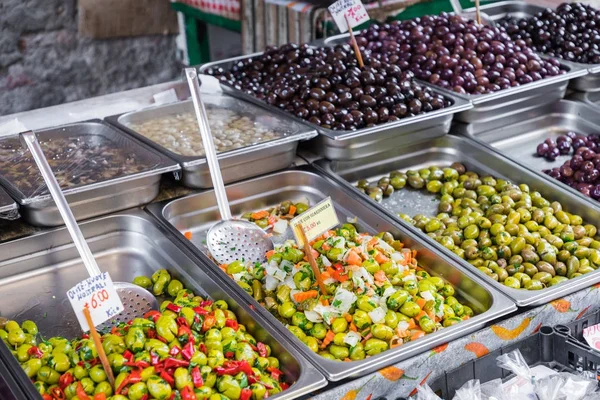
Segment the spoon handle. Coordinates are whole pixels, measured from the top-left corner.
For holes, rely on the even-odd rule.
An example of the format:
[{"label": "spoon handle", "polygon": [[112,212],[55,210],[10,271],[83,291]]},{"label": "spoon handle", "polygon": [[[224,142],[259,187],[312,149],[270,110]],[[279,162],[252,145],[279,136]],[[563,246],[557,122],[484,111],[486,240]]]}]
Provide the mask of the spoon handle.
[{"label": "spoon handle", "polygon": [[186,68],[185,73],[188,83],[198,123],[201,136],[205,151],[205,155],[208,163],[218,207],[221,215],[221,219],[225,221],[232,219],[229,203],[224,185],[220,168],[205,108],[200,96],[200,88],[197,73],[195,68]]},{"label": "spoon handle", "polygon": [[21,138],[28,147],[50,193],[62,217],[87,271],[91,277],[102,274],[91,251],[88,246],[64,195],[51,168],[48,163],[35,134],[31,130],[20,134]]}]

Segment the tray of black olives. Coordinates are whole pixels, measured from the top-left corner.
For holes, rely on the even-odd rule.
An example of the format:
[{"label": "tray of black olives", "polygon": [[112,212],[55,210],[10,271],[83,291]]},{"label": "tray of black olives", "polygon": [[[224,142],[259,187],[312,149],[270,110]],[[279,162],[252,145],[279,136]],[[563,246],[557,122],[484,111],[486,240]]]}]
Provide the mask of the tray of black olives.
[{"label": "tray of black olives", "polygon": [[[540,106],[564,97],[569,80],[588,74],[586,67],[570,65],[553,58],[541,57],[529,47],[515,43],[502,28],[480,25],[459,16],[443,13],[436,16],[429,16],[384,24],[373,24],[363,32],[357,33],[357,41],[363,53],[382,62],[398,66],[403,72],[411,71],[417,79],[426,82],[439,90],[467,99],[473,103],[473,109],[458,113],[455,118],[458,122],[468,125],[467,129],[473,133],[480,132],[505,125],[509,119],[516,121],[521,117],[518,113],[530,112]],[[325,45],[333,46],[348,42],[348,34],[336,36],[325,40]]]},{"label": "tray of black olives", "polygon": [[537,52],[558,58],[567,65],[585,68],[589,71],[589,75],[573,80],[570,85],[574,90],[585,91],[600,91],[600,10],[582,3],[562,3],[555,9],[545,8],[516,1],[507,1],[484,6],[482,10],[496,20],[499,26],[503,27],[515,42],[521,41]]},{"label": "tray of black olives", "polygon": [[269,47],[265,52],[206,64],[200,68],[200,72],[215,76],[219,79],[225,91],[278,113],[282,113],[316,129],[321,134],[311,142],[312,150],[328,159],[349,159],[366,156],[391,148],[447,134],[454,114],[472,108],[470,102],[449,92],[443,94],[439,91],[416,81],[412,72],[402,70],[397,66],[363,55],[365,66],[360,68],[351,47],[347,44],[331,47],[315,47],[307,45],[286,44],[280,47]]}]

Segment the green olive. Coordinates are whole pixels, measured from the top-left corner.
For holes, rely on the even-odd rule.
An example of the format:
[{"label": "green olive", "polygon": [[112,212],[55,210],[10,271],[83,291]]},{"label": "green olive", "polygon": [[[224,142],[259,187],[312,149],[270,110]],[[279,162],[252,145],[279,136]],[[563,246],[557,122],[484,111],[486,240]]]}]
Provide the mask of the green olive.
[{"label": "green olive", "polygon": [[346,347],[333,344],[329,346],[329,351],[336,359],[343,360],[349,357],[349,349]]},{"label": "green olive", "polygon": [[372,339],[368,339],[364,345],[364,349],[366,354],[372,356],[376,355],[388,349],[388,343],[382,340],[374,338],[370,338]]},{"label": "green olive", "polygon": [[147,386],[148,392],[150,396],[158,400],[164,400],[170,398],[172,391],[171,387],[162,377],[154,376],[149,378],[146,384]]},{"label": "green olive", "polygon": [[133,284],[137,285],[144,288],[145,289],[149,290],[152,286],[153,283],[152,283],[151,279],[145,276],[138,276],[133,279]]},{"label": "green olive", "polygon": [[345,318],[341,317],[334,319],[331,325],[331,330],[335,333],[342,333],[346,331],[348,327],[348,323]]},{"label": "green olive", "polygon": [[407,301],[401,306],[400,311],[403,314],[409,317],[415,317],[421,310],[419,306],[419,305],[412,301]]}]

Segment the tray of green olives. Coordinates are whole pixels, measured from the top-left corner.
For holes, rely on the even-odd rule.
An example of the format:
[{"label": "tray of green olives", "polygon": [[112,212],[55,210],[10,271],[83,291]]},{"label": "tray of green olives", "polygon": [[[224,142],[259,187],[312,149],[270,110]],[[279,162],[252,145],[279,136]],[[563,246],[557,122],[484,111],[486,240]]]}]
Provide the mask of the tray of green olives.
[{"label": "tray of green olives", "polygon": [[[219,273],[229,285],[294,343],[298,349],[332,381],[362,376],[479,329],[487,323],[515,310],[515,304],[485,283],[484,279],[450,261],[449,257],[435,250],[418,234],[411,233],[358,196],[353,196],[348,189],[321,175],[312,166],[304,166],[229,185],[227,189],[233,214],[243,216],[250,212],[276,207],[285,200],[313,205],[330,196],[341,224],[328,233],[330,239],[316,241],[312,245],[325,279],[327,293],[317,294],[315,280],[303,261],[304,253],[295,243],[291,229],[272,237],[276,247],[265,263],[250,264],[241,259],[227,266],[218,266],[208,257],[204,240],[206,232],[219,218],[214,196],[210,191],[152,205],[146,208],[189,248],[206,260],[206,266]],[[364,246],[374,246],[380,254],[362,252],[362,258],[345,256],[360,240]],[[424,315],[433,311],[434,305],[439,313]]]},{"label": "tray of green olives", "polygon": [[134,320],[131,324],[122,324],[102,332],[104,346],[118,384],[111,388],[98,362],[97,353],[92,341],[83,336],[66,294],[67,290],[87,276],[66,229],[60,229],[6,243],[0,246],[0,314],[0,362],[4,362],[33,399],[45,393],[70,398],[77,393],[79,383],[89,397],[102,393],[115,399],[141,399],[146,394],[153,398],[170,398],[171,394],[195,393],[198,398],[207,398],[213,395],[226,399],[271,397],[285,399],[300,397],[326,385],[326,380],[279,331],[275,329],[240,296],[226,287],[217,275],[200,265],[200,261],[182,247],[147,213],[140,210],[104,217],[80,224],[101,270],[109,272],[115,281],[128,281],[152,289],[161,304],[160,308]]},{"label": "tray of green olives", "polygon": [[508,295],[520,306],[540,305],[599,282],[600,248],[596,227],[589,222],[598,221],[598,211],[583,199],[573,195],[559,185],[543,178],[484,146],[471,140],[453,136],[448,136],[368,158],[345,162],[318,161],[319,168],[346,185],[354,186],[382,210],[414,231],[425,235],[431,243],[452,256],[463,265],[486,277],[493,286]]}]

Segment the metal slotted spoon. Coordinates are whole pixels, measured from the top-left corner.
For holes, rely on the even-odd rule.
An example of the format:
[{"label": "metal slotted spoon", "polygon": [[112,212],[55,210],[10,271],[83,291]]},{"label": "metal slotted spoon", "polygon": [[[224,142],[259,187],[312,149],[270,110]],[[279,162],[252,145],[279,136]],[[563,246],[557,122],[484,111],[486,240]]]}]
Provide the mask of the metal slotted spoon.
[{"label": "metal slotted spoon", "polygon": [[[32,131],[21,133],[21,138],[28,147],[50,193],[62,217],[90,277],[100,275],[101,272],[68,204],[52,170],[47,161],[36,136]],[[100,329],[123,322],[127,322],[137,317],[141,317],[147,312],[153,309],[158,309],[158,303],[155,297],[147,290],[131,283],[119,282],[114,282],[114,286],[124,306],[124,310],[98,327]]]},{"label": "metal slotted spoon", "polygon": [[220,264],[228,264],[236,260],[248,262],[264,262],[266,252],[273,249],[273,243],[264,231],[251,222],[242,220],[234,220],[231,213],[212,136],[205,109],[200,96],[200,85],[196,70],[192,68],[186,68],[185,71],[200,131],[211,176],[218,207],[222,220],[211,227],[207,234],[206,243],[212,257]]}]

